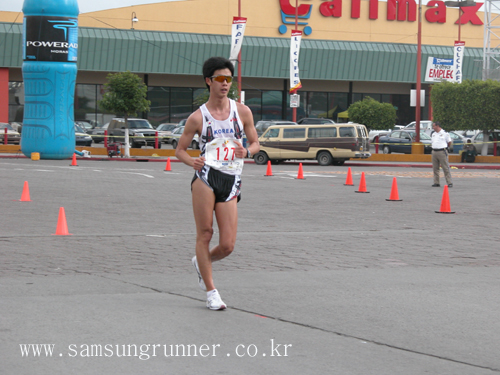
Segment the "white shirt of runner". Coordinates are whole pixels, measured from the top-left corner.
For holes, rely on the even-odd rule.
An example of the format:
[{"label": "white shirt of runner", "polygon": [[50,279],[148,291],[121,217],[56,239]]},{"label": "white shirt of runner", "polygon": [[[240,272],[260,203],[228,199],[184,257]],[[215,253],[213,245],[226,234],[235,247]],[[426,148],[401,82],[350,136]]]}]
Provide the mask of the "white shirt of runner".
[{"label": "white shirt of runner", "polygon": [[244,159],[235,157],[236,142],[240,142],[236,139],[216,138],[214,140],[206,144],[205,164],[215,169],[223,171],[226,170],[237,170],[241,171],[243,169]]}]

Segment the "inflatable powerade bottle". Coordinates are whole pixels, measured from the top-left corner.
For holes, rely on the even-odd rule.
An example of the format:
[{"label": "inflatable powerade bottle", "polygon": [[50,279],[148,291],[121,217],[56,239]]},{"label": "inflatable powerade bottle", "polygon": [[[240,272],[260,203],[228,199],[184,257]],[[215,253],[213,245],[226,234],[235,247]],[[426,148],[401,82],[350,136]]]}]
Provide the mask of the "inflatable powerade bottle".
[{"label": "inflatable powerade bottle", "polygon": [[78,18],[79,11],[77,0],[24,0],[23,9],[24,16],[23,49],[23,62],[22,69],[24,81],[25,99],[23,130],[21,141],[21,151],[29,158],[33,152],[39,153],[41,159],[66,159],[73,155],[75,147],[74,112],[74,98],[77,68],[78,28]]}]

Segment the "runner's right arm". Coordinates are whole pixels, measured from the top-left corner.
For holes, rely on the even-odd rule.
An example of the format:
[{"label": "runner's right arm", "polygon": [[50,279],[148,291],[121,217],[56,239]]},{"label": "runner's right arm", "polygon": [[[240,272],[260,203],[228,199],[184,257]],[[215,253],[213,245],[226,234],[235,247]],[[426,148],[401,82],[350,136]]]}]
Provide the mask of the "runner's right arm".
[{"label": "runner's right arm", "polygon": [[178,159],[187,165],[192,167],[196,170],[200,170],[204,165],[205,161],[204,157],[193,158],[187,153],[187,149],[191,143],[194,137],[197,133],[201,138],[201,133],[203,125],[203,121],[201,112],[199,109],[192,114],[191,114],[186,122],[183,134],[181,136],[178,143],[175,154]]}]

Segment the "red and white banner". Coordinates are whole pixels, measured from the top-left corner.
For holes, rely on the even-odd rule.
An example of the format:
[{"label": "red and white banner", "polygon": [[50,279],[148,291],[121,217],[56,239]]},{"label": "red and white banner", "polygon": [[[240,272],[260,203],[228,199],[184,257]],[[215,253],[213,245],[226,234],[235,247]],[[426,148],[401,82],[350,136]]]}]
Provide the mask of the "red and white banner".
[{"label": "red and white banner", "polygon": [[238,60],[238,55],[241,49],[243,41],[246,24],[247,18],[239,17],[233,17],[232,32],[232,40],[230,56],[229,60],[234,61]]},{"label": "red and white banner", "polygon": [[454,59],[448,58],[428,57],[427,65],[426,69],[425,82],[439,82],[444,81],[455,82],[454,69],[453,67],[454,63]]},{"label": "red and white banner", "polygon": [[454,62],[454,82],[461,83],[463,74],[462,75],[463,65],[463,59],[465,46],[465,42],[461,41],[455,41],[454,50],[454,54],[453,58]]},{"label": "red and white banner", "polygon": [[291,39],[290,62],[290,93],[296,93],[294,92],[302,87],[299,76],[299,68],[298,64],[299,58],[300,46],[302,31],[292,30]]}]

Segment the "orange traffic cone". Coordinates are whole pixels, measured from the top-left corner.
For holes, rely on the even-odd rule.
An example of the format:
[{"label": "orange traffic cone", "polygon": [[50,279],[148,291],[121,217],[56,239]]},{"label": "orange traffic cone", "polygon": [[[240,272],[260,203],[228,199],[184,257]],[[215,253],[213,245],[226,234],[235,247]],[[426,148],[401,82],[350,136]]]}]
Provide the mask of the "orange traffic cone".
[{"label": "orange traffic cone", "polygon": [[271,161],[268,161],[267,166],[267,170],[265,176],[273,176],[272,171],[271,165]]},{"label": "orange traffic cone", "polygon": [[402,201],[399,197],[396,177],[394,177],[393,180],[391,192],[390,197],[389,199],[386,199],[386,201]]},{"label": "orange traffic cone", "polygon": [[347,186],[354,186],[353,181],[352,174],[350,166],[348,169],[346,181],[344,185]]},{"label": "orange traffic cone", "polygon": [[453,214],[456,212],[452,212],[450,206],[449,196],[448,187],[446,184],[444,187],[443,193],[441,206],[440,211],[434,211],[437,213]]},{"label": "orange traffic cone", "polygon": [[59,216],[55,235],[70,235],[72,234],[68,233],[68,229],[66,219],[65,212],[63,207],[60,207]]},{"label": "orange traffic cone", "polygon": [[77,164],[76,157],[76,153],[73,154],[72,162],[70,166],[78,166]]},{"label": "orange traffic cone", "polygon": [[166,166],[165,171],[171,171],[171,163],[170,158],[167,158]]},{"label": "orange traffic cone", "polygon": [[20,201],[24,202],[28,202],[32,201],[30,199],[29,186],[27,180],[26,182],[25,180],[24,185],[21,198]]},{"label": "orange traffic cone", "polygon": [[354,192],[358,193],[369,193],[366,189],[365,175],[364,172],[362,172],[361,177],[359,188],[359,190]]},{"label": "orange traffic cone", "polygon": [[298,175],[297,175],[296,179],[304,179],[303,172],[303,170],[302,163],[299,163]]}]

